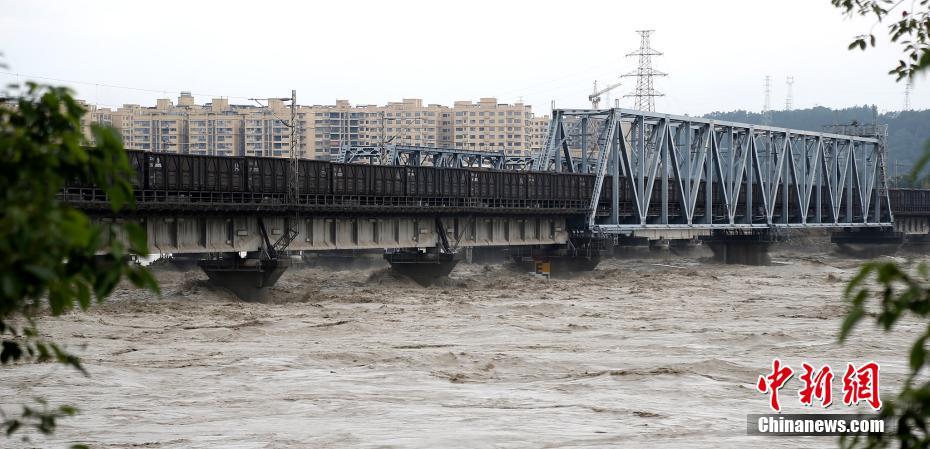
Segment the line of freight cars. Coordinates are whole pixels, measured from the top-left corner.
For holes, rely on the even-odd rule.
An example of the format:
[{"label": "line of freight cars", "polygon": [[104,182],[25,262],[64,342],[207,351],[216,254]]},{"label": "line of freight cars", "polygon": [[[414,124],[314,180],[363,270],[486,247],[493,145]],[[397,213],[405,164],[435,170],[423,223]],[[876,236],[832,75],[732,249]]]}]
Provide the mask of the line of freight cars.
[{"label": "line of freight cars", "polygon": [[[303,159],[299,163],[299,188],[302,196],[334,196],[426,198],[495,200],[546,200],[548,207],[587,209],[594,184],[594,175],[586,174],[507,171],[469,168],[457,169],[422,167],[345,164]],[[279,158],[184,155],[135,151],[127,151],[135,173],[134,188],[144,191],[167,192],[248,193],[252,199],[284,198],[287,192],[291,160]],[[635,220],[636,214],[631,184],[624,182],[620,186],[620,214]],[[648,216],[657,216],[660,212],[661,185],[657,181],[654,185]],[[681,216],[681,205],[677,189],[669,186],[669,215]],[[598,207],[605,213],[610,207],[611,179],[606,177]],[[758,185],[753,185],[754,214],[763,214],[762,192]],[[714,189],[714,215],[726,215],[726,209],[722,203],[720,189]],[[696,214],[701,215],[704,209],[705,185],[701,184],[697,193]],[[738,215],[744,214],[747,189],[744,183],[738,199]],[[828,194],[824,185],[822,216],[830,216]],[[930,191],[922,191],[924,200],[930,210]],[[854,215],[861,214],[857,196],[854,200]],[[788,212],[794,216],[799,211],[795,204]],[[790,187],[789,198],[796,198],[796,192]],[[778,191],[776,202],[781,203],[782,193]],[[779,203],[775,213],[780,215],[782,208]],[[243,196],[232,195],[230,202]]]},{"label": "line of freight cars", "polygon": [[[387,197],[504,199],[516,199],[569,201],[581,205],[589,199],[593,190],[593,176],[567,173],[525,172],[478,169],[450,169],[429,167],[385,166],[334,163],[323,161],[301,159],[298,163],[298,182],[301,195],[329,195]],[[135,172],[134,187],[140,190],[187,192],[221,192],[262,194],[268,196],[285,196],[291,175],[290,160],[281,158],[205,156],[128,151],[130,162]]]},{"label": "line of freight cars", "polygon": [[[465,199],[476,199],[485,205],[554,208],[583,210],[588,207],[594,184],[594,176],[589,174],[505,171],[480,169],[442,169],[431,167],[384,166],[357,164],[343,164],[312,160],[299,160],[300,194],[308,203],[321,197],[351,196],[372,198],[371,204],[400,204],[384,198],[411,200],[434,199],[420,204],[464,204]],[[130,161],[135,172],[134,188],[146,193],[140,200],[165,201],[186,197],[193,201],[222,201],[226,202],[282,200],[286,197],[291,160],[277,158],[206,156],[128,151]],[[919,208],[930,213],[930,190],[901,191],[891,190],[893,208]],[[624,182],[620,186],[620,215],[635,221],[637,215],[631,184]],[[599,202],[600,213],[608,213],[610,205],[611,179],[606,177]],[[669,185],[669,215],[681,216],[681,204],[677,189]],[[655,182],[648,216],[658,216],[660,212],[661,184]],[[727,216],[720,189],[715,190],[713,212],[715,216]],[[763,215],[761,188],[754,184],[753,215]],[[696,215],[704,214],[704,184],[697,192]],[[746,188],[744,184],[737,202],[738,216],[745,212]],[[792,203],[789,213],[794,216],[800,213],[796,200],[796,192],[792,186],[789,195]],[[855,216],[862,215],[857,196],[853,202]],[[807,214],[813,217],[816,197],[813,197]],[[780,193],[777,198],[776,216],[782,213]],[[826,204],[829,195],[824,185],[823,199]],[[840,199],[844,214],[846,197]]]}]

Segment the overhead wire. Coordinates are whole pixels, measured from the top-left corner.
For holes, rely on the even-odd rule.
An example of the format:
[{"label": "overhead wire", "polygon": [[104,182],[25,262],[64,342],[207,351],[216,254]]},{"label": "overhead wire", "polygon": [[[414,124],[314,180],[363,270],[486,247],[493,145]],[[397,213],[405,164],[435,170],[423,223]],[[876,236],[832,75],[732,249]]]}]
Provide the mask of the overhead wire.
[{"label": "overhead wire", "polygon": [[173,94],[190,93],[191,95],[244,100],[249,100],[253,97],[245,97],[226,95],[222,95],[199,92],[193,92],[185,90],[176,90],[156,89],[119,85],[101,82],[93,82],[69,79],[38,75],[7,71],[0,71],[0,75],[16,76],[17,80],[21,78],[33,79],[58,82],[63,83],[93,86],[97,88],[102,87],[135,91],[142,92],[164,94],[171,93]]}]

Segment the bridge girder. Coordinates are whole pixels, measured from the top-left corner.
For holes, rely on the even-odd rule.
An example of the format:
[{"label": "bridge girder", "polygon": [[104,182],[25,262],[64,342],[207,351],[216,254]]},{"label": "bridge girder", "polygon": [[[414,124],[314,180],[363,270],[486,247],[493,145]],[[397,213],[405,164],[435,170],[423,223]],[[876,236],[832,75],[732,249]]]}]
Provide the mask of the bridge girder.
[{"label": "bridge girder", "polygon": [[221,215],[215,216],[193,215],[164,215],[160,214],[135,218],[143,221],[147,232],[148,244],[153,252],[164,254],[249,252],[260,251],[264,245],[260,227],[262,221],[272,241],[291,229],[298,231],[287,250],[314,251],[377,249],[434,248],[441,240],[440,232],[445,232],[450,246],[454,248],[494,246],[558,245],[568,241],[570,233],[564,216],[529,216],[523,217],[501,216],[439,216],[442,226],[437,226],[436,217],[390,216],[323,216],[301,217],[273,215]]}]

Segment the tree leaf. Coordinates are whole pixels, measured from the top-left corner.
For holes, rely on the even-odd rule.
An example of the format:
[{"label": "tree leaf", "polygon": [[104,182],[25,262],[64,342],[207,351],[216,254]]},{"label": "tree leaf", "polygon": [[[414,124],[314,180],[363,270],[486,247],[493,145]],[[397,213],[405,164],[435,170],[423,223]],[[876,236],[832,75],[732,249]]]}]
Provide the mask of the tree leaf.
[{"label": "tree leaf", "polygon": [[12,341],[6,340],[2,340],[2,351],[0,351],[0,363],[5,364],[10,362],[15,361],[23,356],[22,349],[18,343]]},{"label": "tree leaf", "polygon": [[855,307],[848,312],[841,325],[839,337],[839,342],[844,342],[858,322],[865,316],[865,308],[861,307]]},{"label": "tree leaf", "polygon": [[926,358],[926,352],[925,345],[927,338],[926,334],[924,336],[918,339],[913,345],[911,350],[909,359],[911,371],[915,373],[924,365]]},{"label": "tree leaf", "polygon": [[126,223],[123,228],[127,231],[131,249],[136,255],[147,256],[148,254],[147,237],[147,232],[143,227],[136,223]]}]

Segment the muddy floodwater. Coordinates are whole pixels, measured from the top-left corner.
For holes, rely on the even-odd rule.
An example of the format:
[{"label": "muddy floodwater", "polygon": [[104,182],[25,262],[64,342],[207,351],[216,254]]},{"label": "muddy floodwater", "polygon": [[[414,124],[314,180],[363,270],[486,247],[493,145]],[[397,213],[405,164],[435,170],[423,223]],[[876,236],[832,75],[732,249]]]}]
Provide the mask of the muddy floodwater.
[{"label": "muddy floodwater", "polygon": [[[906,327],[885,335],[866,322],[846,345],[838,345],[836,336],[846,308],[840,294],[861,261],[822,252],[779,251],[773,254],[772,267],[727,266],[710,262],[702,252],[686,257],[643,254],[625,259],[605,259],[595,271],[569,279],[540,280],[504,265],[460,264],[443,284],[426,288],[396,277],[383,265],[341,271],[316,267],[290,269],[273,289],[269,304],[244,303],[208,285],[200,271],[159,270],[162,298],[121,286],[112,300],[89,311],[40,319],[41,331],[81,355],[90,376],[51,363],[0,367],[3,410],[16,410],[19,403],[39,396],[80,406],[80,416],[63,421],[53,438],[34,437],[31,443],[0,439],[4,447],[64,447],[76,441],[100,448],[491,448],[706,447],[837,447],[837,437],[778,438],[746,435],[746,414],[769,412],[767,396],[754,389],[759,374],[768,374],[774,357],[800,371],[801,362],[834,366],[834,413],[853,411],[841,403],[842,374],[847,362],[880,362],[883,395],[899,388],[912,335]],[[784,413],[825,411],[799,405],[797,374],[780,393]]]}]

